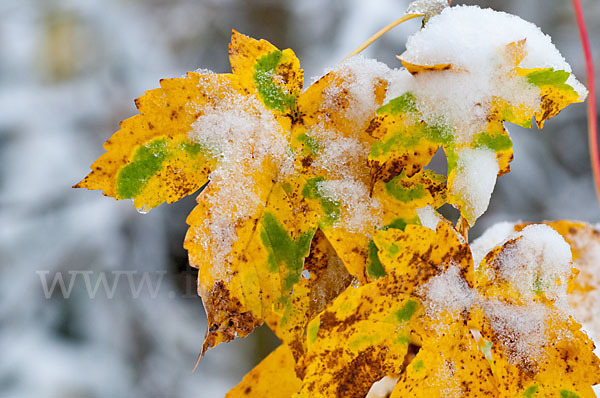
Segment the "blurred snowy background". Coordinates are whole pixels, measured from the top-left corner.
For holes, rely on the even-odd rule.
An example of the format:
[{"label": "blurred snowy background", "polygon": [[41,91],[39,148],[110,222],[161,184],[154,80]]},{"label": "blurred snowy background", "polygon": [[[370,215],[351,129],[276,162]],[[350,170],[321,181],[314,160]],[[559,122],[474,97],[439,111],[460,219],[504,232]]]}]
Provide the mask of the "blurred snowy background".
[{"label": "blurred snowy background", "polygon": [[[281,48],[293,47],[303,64],[308,81],[336,63],[377,30],[404,13],[407,0],[305,0],[299,1],[237,0],[0,0],[0,397],[220,397],[277,344],[271,332],[262,328],[246,339],[223,345],[208,353],[195,373],[191,374],[206,328],[201,300],[193,295],[195,274],[189,267],[182,244],[186,228],[185,218],[193,205],[193,197],[139,216],[129,201],[116,202],[97,193],[69,188],[87,174],[90,163],[103,153],[102,144],[119,126],[119,121],[135,114],[133,99],[157,85],[160,78],[178,76],[201,67],[218,72],[228,72],[227,45],[232,27],[255,38],[264,38]],[[585,105],[571,106],[547,124],[543,134],[509,125],[516,147],[512,173],[500,179],[488,212],[473,231],[474,238],[493,222],[504,220],[536,221],[563,218],[599,221],[587,152]],[[540,26],[554,41],[581,81],[585,81],[584,66],[570,0],[501,0],[467,2],[514,13]],[[407,35],[419,28],[420,22],[412,21],[393,30],[365,53],[395,67],[401,66],[394,56],[402,52]],[[583,0],[595,55],[600,53],[600,1]],[[108,296],[101,286],[95,298],[88,297],[85,276],[94,284],[101,272],[107,272],[109,284],[120,273],[124,274],[113,294]],[[59,271],[68,285],[70,275],[76,275],[68,300],[57,289],[47,300],[41,280],[51,281]],[[138,287],[145,272],[156,291],[143,286],[136,298],[128,286],[129,279]]]}]

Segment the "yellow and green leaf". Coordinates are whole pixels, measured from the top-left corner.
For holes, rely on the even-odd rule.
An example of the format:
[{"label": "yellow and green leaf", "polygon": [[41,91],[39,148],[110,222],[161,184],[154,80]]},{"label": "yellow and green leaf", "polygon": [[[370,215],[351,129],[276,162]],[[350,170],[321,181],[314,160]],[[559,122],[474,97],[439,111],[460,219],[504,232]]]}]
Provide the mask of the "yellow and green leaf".
[{"label": "yellow and green leaf", "polygon": [[302,224],[304,210],[287,193],[284,187],[285,183],[277,182],[275,171],[267,169],[257,177],[256,185],[261,203],[247,219],[238,222],[235,229],[236,239],[227,253],[217,253],[217,244],[212,244],[209,223],[212,216],[212,205],[202,198],[216,190],[211,185],[198,197],[198,204],[188,218],[189,229],[184,246],[188,251],[191,265],[199,268],[198,281],[198,290],[203,299],[209,322],[209,328],[202,352],[221,342],[231,340],[237,335],[243,337],[265,321],[272,312],[286,304],[290,298],[294,285],[299,282],[305,258],[309,253],[310,245],[317,225],[307,220]]},{"label": "yellow and green leaf", "polygon": [[101,189],[105,195],[120,199],[133,199],[136,208],[148,210],[159,205],[165,201],[172,203],[194,192],[207,183],[209,173],[215,166],[215,161],[197,144],[191,141],[188,136],[193,122],[203,114],[202,110],[241,90],[236,77],[229,75],[201,74],[190,72],[184,78],[166,79],[161,80],[161,88],[149,91],[135,101],[140,114],[122,122],[121,127],[104,145],[106,152],[91,166],[92,170],[75,188]]},{"label": "yellow and green leaf", "polygon": [[229,48],[229,56],[233,74],[239,77],[242,85],[248,90],[247,94],[254,94],[264,103],[265,107],[277,114],[285,114],[295,109],[298,98],[301,94],[304,76],[299,61],[291,49],[280,50],[265,40],[255,40],[234,30]]},{"label": "yellow and green leaf", "polygon": [[304,360],[306,368],[301,392],[297,397],[364,397],[374,382],[388,375],[400,375],[411,339],[412,324],[418,317],[422,309],[417,298],[397,293],[396,281],[387,276],[360,287],[349,287],[323,312],[308,324],[308,350]]},{"label": "yellow and green leaf", "polygon": [[402,283],[398,288],[400,292],[412,294],[427,282],[431,278],[444,272],[451,266],[458,266],[464,279],[469,285],[473,284],[473,261],[469,246],[461,241],[453,227],[444,221],[440,221],[436,231],[417,225],[407,225],[404,231],[397,229],[391,229],[379,231],[374,235],[374,241],[378,248],[378,256],[386,272],[395,274],[402,279]]},{"label": "yellow and green leaf", "polygon": [[312,243],[309,254],[305,261],[301,279],[294,287],[291,297],[284,306],[277,308],[266,321],[280,339],[290,347],[295,358],[300,359],[305,353],[306,349],[307,327],[308,323],[345,289],[349,286],[352,280],[351,276],[329,242],[321,231],[317,229]]}]

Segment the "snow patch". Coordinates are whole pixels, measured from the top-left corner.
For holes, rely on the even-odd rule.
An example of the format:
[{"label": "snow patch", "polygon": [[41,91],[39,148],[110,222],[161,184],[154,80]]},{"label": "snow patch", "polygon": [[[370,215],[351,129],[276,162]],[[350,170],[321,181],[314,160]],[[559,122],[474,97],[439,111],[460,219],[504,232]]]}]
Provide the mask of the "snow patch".
[{"label": "snow patch", "polygon": [[[340,78],[341,84],[337,85],[332,85],[325,89],[323,93],[324,101],[323,106],[328,109],[341,111],[344,116],[355,123],[357,127],[361,127],[370,120],[379,106],[377,102],[374,88],[379,84],[383,84],[387,82],[387,76],[390,71],[388,66],[375,60],[366,58],[360,54],[347,59],[341,63],[333,70]],[[348,100],[348,107],[340,109],[340,104],[344,104]]]},{"label": "snow patch", "polygon": [[383,219],[382,211],[380,203],[375,199],[370,197],[367,186],[358,181],[348,179],[346,180],[340,180],[322,181],[316,184],[320,195],[342,205],[343,209],[339,225],[351,233],[367,233],[372,230],[378,229],[382,225]]},{"label": "snow patch", "polygon": [[538,293],[543,292],[547,298],[556,300],[557,305],[562,305],[566,310],[566,299],[567,283],[571,272],[572,256],[570,247],[560,234],[546,224],[534,224],[526,227],[520,232],[508,236],[508,243],[497,259],[493,267],[487,269],[489,276],[493,279],[510,282],[524,298],[531,299]]},{"label": "snow patch", "polygon": [[486,255],[490,251],[495,247],[501,245],[510,234],[514,233],[514,228],[515,224],[510,222],[500,222],[487,229],[481,236],[472,242],[470,246],[476,270],[479,268],[481,262]]},{"label": "snow patch", "polygon": [[[274,117],[255,96],[243,96],[232,91],[225,94],[227,98],[218,102],[214,107],[206,107],[203,114],[193,123],[189,136],[191,141],[200,145],[206,152],[217,160],[217,166],[210,175],[210,187],[203,200],[207,201],[211,216],[205,220],[204,229],[209,231],[209,238],[200,240],[206,251],[213,254],[213,264],[216,270],[220,269],[237,238],[235,225],[252,217],[263,204],[255,176],[262,173],[270,161],[280,176],[289,174],[293,169],[293,158],[289,149],[288,138],[289,132],[284,131]],[[222,276],[220,271],[216,271],[215,277]]]},{"label": "snow patch", "polygon": [[450,192],[458,196],[464,200],[465,207],[464,211],[467,219],[471,224],[487,210],[491,196],[496,182],[496,178],[499,168],[495,153],[491,150],[482,148],[474,149],[466,147],[460,150],[455,175],[450,187]]}]

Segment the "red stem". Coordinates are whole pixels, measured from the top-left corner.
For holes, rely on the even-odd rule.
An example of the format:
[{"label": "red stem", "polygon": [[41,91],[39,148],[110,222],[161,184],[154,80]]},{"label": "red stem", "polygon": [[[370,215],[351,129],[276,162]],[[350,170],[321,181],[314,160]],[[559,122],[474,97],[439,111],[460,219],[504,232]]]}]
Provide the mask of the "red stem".
[{"label": "red stem", "polygon": [[600,158],[598,148],[598,131],[596,106],[595,85],[595,77],[593,61],[590,44],[580,0],[573,0],[574,7],[583,49],[586,64],[587,82],[589,92],[587,100],[588,132],[588,136],[590,157],[593,173],[595,186],[598,200],[600,204]]}]

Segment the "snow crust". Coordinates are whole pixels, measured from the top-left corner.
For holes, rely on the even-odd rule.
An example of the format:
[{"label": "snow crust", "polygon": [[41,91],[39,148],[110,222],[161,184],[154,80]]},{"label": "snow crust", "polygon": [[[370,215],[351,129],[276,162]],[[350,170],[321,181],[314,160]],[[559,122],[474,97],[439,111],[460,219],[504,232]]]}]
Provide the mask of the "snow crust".
[{"label": "snow crust", "polygon": [[416,210],[417,214],[418,215],[422,226],[426,227],[435,231],[438,223],[442,220],[442,216],[431,206],[427,206]]},{"label": "snow crust", "polygon": [[223,264],[237,238],[235,225],[248,219],[263,205],[256,176],[264,172],[263,169],[269,161],[277,167],[279,175],[288,175],[293,169],[293,159],[290,154],[288,140],[289,132],[284,131],[274,117],[273,113],[267,110],[255,96],[243,96],[232,91],[213,108],[208,107],[203,109],[204,113],[192,124],[192,130],[188,133],[191,141],[199,144],[218,161],[216,168],[210,173],[210,188],[203,199],[209,203],[210,216],[205,219],[204,226],[210,233],[209,239],[199,239],[205,250],[213,254],[213,265]]},{"label": "snow crust", "polygon": [[336,75],[343,78],[343,83],[339,85],[330,85],[324,92],[324,106],[331,109],[336,107],[340,96],[341,95],[350,100],[350,104],[343,112],[344,116],[353,121],[360,127],[372,117],[378,106],[373,88],[378,79],[385,83],[387,80],[387,76],[390,70],[388,66],[373,59],[367,58],[361,55],[356,55],[345,60],[333,69]]},{"label": "snow crust", "polygon": [[501,245],[510,234],[514,233],[515,223],[507,222],[500,222],[493,225],[489,228],[478,238],[471,243],[470,246],[476,270],[479,268],[481,262],[486,255],[490,251],[495,247]]},{"label": "snow crust", "polygon": [[[427,21],[424,28],[409,37],[405,51],[400,57],[402,61],[417,65],[438,66],[436,73],[423,72],[412,75],[406,70],[396,71],[387,95],[388,101],[407,92],[412,92],[425,122],[445,127],[454,132],[459,154],[459,167],[450,192],[465,200],[471,224],[487,209],[499,167],[490,150],[487,154],[484,149],[459,149],[471,144],[476,135],[487,130],[489,113],[497,103],[504,103],[529,114],[540,111],[541,99],[539,87],[529,83],[526,77],[518,76],[514,68],[549,68],[571,72],[571,68],[547,36],[538,27],[516,16],[474,6],[447,7]],[[577,91],[582,100],[588,92],[571,74],[567,83]],[[524,58],[516,65],[517,60],[508,44],[522,42]],[[414,8],[435,6],[435,1],[415,2]]]},{"label": "snow crust", "polygon": [[468,219],[473,220],[473,222],[487,210],[496,181],[496,177],[499,170],[499,166],[495,153],[491,150],[483,148],[474,149],[466,147],[460,150],[455,175],[450,186],[450,190],[464,200],[466,204],[464,210]]},{"label": "snow crust", "polygon": [[572,257],[571,248],[561,235],[548,225],[540,224],[526,226],[521,232],[510,235],[506,247],[498,258],[493,269],[498,273],[489,275],[492,278],[510,282],[524,298],[533,299],[537,291],[543,291],[548,298],[556,299],[557,304],[563,303],[566,310],[566,292],[568,279],[571,273]]},{"label": "snow crust", "polygon": [[409,4],[407,10],[407,14],[423,14],[426,20],[437,14],[441,13],[444,9],[448,7],[448,0],[416,0]]},{"label": "snow crust", "polygon": [[[455,71],[465,71],[473,77],[478,78],[477,85],[481,88],[489,87],[490,79],[481,79],[485,76],[497,76],[497,68],[502,66],[503,60],[499,50],[511,43],[526,39],[525,46],[526,55],[519,66],[523,68],[550,68],[571,72],[571,68],[553,44],[550,37],[546,35],[535,25],[516,16],[490,9],[484,9],[474,6],[454,6],[443,10],[440,15],[432,17],[424,28],[410,37],[406,45],[407,49],[401,58],[411,63],[423,65],[452,64]],[[572,77],[566,83],[573,86],[583,98],[586,94],[586,89]],[[514,97],[521,97],[517,91]]]},{"label": "snow crust", "polygon": [[421,292],[427,299],[427,303],[428,312],[433,314],[446,311],[451,313],[460,312],[470,309],[477,297],[476,292],[470,288],[464,278],[460,275],[460,271],[457,265],[452,264],[445,272],[432,278],[422,287]]},{"label": "snow crust", "polygon": [[[446,271],[432,278],[420,289],[419,294],[424,298],[427,314],[434,319],[438,318],[443,314],[454,314],[478,308],[483,310],[495,334],[507,352],[509,361],[533,367],[541,358],[548,321],[568,314],[566,287],[571,271],[572,259],[570,247],[559,233],[550,227],[542,224],[528,226],[520,232],[514,233],[513,224],[504,223],[495,227],[476,244],[478,252],[476,259],[482,259],[487,252],[497,246],[507,244],[492,266],[484,271],[492,282],[508,282],[519,293],[520,302],[502,301],[470,287],[462,276],[457,264],[449,264]],[[550,310],[542,303],[535,300],[537,292],[543,292],[547,298],[554,301],[556,309]]]}]

